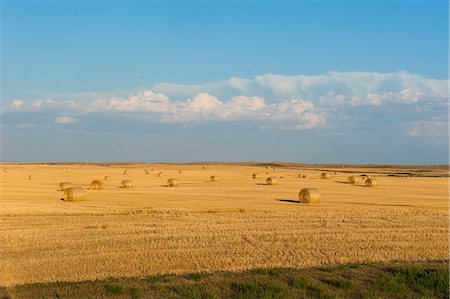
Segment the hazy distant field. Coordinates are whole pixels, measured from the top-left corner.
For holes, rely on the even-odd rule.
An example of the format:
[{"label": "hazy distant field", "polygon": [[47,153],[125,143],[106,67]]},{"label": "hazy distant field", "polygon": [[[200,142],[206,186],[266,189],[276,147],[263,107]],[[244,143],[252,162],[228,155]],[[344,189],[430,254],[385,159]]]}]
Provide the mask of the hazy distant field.
[{"label": "hazy distant field", "polygon": [[[354,174],[369,173],[381,184],[376,188],[364,187],[361,179],[358,185],[346,184],[349,169],[330,169],[331,179],[320,179],[321,170],[308,170],[279,167],[268,175],[282,177],[278,186],[264,186],[267,168],[252,166],[208,165],[205,170],[199,165],[145,165],[150,174],[145,174],[143,165],[134,164],[127,166],[129,172],[123,176],[124,166],[58,165],[0,165],[0,270],[0,285],[7,286],[34,282],[81,281],[110,277],[150,275],[161,273],[178,273],[272,267],[301,267],[369,262],[436,260],[448,260],[448,177],[388,177],[386,172],[402,172],[394,169],[354,169]],[[87,200],[82,202],[61,202],[63,192],[57,191],[59,182],[68,181],[87,188],[93,179],[103,179],[106,175],[111,177],[105,182],[106,190],[88,190]],[[316,205],[307,205],[296,203],[298,193],[302,187],[316,187],[322,192],[322,202]],[[122,179],[132,179],[135,187],[131,189],[118,189]],[[167,178],[177,177],[181,185],[173,188],[165,187]],[[219,175],[219,182],[208,182],[211,175]],[[254,172],[262,174],[260,179],[251,179]],[[426,173],[440,175],[448,172],[437,171]],[[306,174],[307,178],[296,178],[299,173]],[[28,180],[28,175],[34,175],[34,180]],[[164,175],[156,177],[160,170]]]}]

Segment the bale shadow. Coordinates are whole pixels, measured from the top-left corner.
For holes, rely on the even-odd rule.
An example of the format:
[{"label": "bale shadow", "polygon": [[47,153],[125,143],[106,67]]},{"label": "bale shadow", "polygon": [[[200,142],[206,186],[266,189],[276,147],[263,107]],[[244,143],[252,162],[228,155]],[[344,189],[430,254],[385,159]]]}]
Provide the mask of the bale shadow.
[{"label": "bale shadow", "polygon": [[335,183],[345,184],[349,185],[353,185],[345,181],[335,181]]},{"label": "bale shadow", "polygon": [[256,185],[265,186],[269,186],[265,183],[256,183]]},{"label": "bale shadow", "polygon": [[294,203],[299,204],[299,201],[298,200],[288,199],[275,199],[276,201],[285,202]]}]

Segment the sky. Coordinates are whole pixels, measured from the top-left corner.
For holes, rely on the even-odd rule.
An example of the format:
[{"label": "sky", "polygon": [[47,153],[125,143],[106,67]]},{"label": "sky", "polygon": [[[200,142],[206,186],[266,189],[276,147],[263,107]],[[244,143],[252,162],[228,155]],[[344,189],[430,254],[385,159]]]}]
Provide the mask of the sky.
[{"label": "sky", "polygon": [[335,1],[1,1],[1,144],[0,158],[4,161],[156,161],[179,162],[202,161],[288,161],[319,163],[435,164],[449,162],[449,118],[448,114],[449,44],[448,1]]}]

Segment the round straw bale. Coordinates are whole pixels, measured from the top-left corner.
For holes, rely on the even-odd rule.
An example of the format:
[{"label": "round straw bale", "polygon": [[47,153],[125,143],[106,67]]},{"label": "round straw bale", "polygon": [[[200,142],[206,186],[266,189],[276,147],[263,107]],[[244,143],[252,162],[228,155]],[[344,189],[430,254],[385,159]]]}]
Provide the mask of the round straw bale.
[{"label": "round straw bale", "polygon": [[161,172],[160,171],[157,175],[158,177],[162,177],[163,173]]},{"label": "round straw bale", "polygon": [[354,176],[349,176],[347,180],[348,184],[355,184],[356,182],[356,180]]},{"label": "round straw bale", "polygon": [[181,174],[183,172],[180,170],[178,170],[178,173]]},{"label": "round straw bale", "polygon": [[308,177],[305,175],[300,176],[303,178],[304,178]]},{"label": "round straw bale", "polygon": [[324,172],[322,173],[321,174],[321,178],[323,179],[327,179],[331,178],[330,174]]},{"label": "round straw bale", "polygon": [[68,188],[72,187],[72,184],[69,182],[63,182],[59,183],[59,191],[64,191]]},{"label": "round straw bale", "polygon": [[210,177],[210,181],[213,182],[217,182],[219,180],[217,175],[214,175]]},{"label": "round straw bale", "polygon": [[86,191],[81,187],[70,187],[64,190],[64,201],[70,201],[68,202],[78,201],[82,201],[86,199]]},{"label": "round straw bale", "polygon": [[317,189],[313,188],[303,188],[299,193],[298,197],[300,203],[319,203],[321,198],[321,194],[320,193]]},{"label": "round straw bale", "polygon": [[104,185],[102,181],[96,179],[91,182],[90,187],[89,189],[92,190],[102,190],[104,189]]},{"label": "round straw bale", "polygon": [[297,176],[298,178],[302,178],[302,174],[298,174]]},{"label": "round straw bale", "polygon": [[126,168],[123,172],[123,175],[126,175],[127,174],[127,170]]},{"label": "round straw bale", "polygon": [[34,179],[34,175],[29,175],[28,178],[28,180],[33,180]]},{"label": "round straw bale", "polygon": [[266,185],[278,185],[279,181],[277,177],[268,177],[266,180]]},{"label": "round straw bale", "polygon": [[266,171],[267,176],[269,173],[269,171]]},{"label": "round straw bale", "polygon": [[149,174],[149,171],[147,170],[145,170],[145,174]]},{"label": "round straw bale", "polygon": [[371,178],[367,178],[365,181],[365,186],[370,187],[376,187],[378,186],[378,182],[375,179]]},{"label": "round straw bale", "polygon": [[131,180],[122,180],[121,184],[121,188],[132,188],[133,186],[133,181]]},{"label": "round straw bale", "polygon": [[104,176],[104,180],[108,180],[110,177],[108,176]]},{"label": "round straw bale", "polygon": [[202,169],[206,169],[206,166],[202,166]]},{"label": "round straw bale", "polygon": [[257,179],[261,177],[260,176],[258,173],[253,173],[252,176],[253,179]]},{"label": "round straw bale", "polygon": [[178,180],[175,178],[171,178],[167,180],[167,186],[171,187],[175,187],[178,186]]}]

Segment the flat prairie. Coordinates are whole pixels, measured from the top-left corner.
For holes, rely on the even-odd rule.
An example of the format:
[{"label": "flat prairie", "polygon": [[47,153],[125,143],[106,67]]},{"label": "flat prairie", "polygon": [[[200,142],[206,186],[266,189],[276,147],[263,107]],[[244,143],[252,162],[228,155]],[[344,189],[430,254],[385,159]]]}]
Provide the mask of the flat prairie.
[{"label": "flat prairie", "polygon": [[[101,280],[110,277],[135,277],[159,274],[174,274],[223,270],[238,271],[255,268],[301,268],[356,263],[379,263],[442,260],[449,260],[449,184],[447,171],[427,170],[427,177],[421,176],[419,169],[408,169],[408,173],[415,173],[419,176],[397,175],[402,170],[387,168],[349,168],[279,167],[275,170],[255,165],[210,164],[204,168],[200,165],[153,164],[105,165],[76,165],[0,164],[0,285],[5,286],[41,282]],[[59,183],[67,181],[87,189],[87,200],[78,202],[61,201],[64,192],[58,191]],[[299,204],[298,192],[306,187],[319,189],[322,201],[318,204]],[[379,187],[366,187],[360,175],[366,173],[377,180]],[[105,190],[88,190],[93,179],[103,180]],[[279,184],[272,186],[264,185],[268,176],[280,177]],[[123,179],[132,180],[134,187],[129,189],[119,188]],[[178,187],[166,187],[168,178],[178,178]],[[353,185],[346,182],[349,175],[355,175],[358,181]],[[321,172],[330,172],[331,178],[321,179]],[[211,175],[218,176],[218,181],[210,182]],[[252,173],[259,173],[261,178],[253,179]],[[304,174],[307,178],[299,178],[297,174]]]}]

